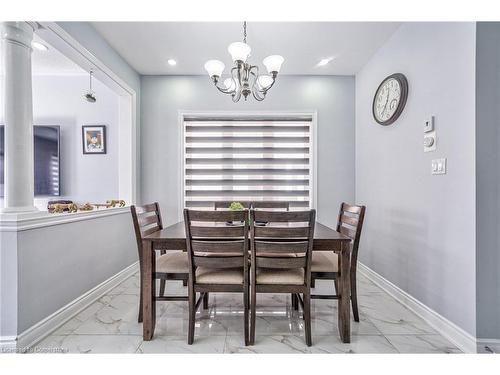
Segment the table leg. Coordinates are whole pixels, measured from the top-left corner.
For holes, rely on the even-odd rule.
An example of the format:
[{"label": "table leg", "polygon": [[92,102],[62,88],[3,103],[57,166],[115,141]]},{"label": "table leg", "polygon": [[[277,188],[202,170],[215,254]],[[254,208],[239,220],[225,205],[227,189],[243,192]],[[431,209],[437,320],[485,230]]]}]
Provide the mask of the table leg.
[{"label": "table leg", "polygon": [[341,272],[339,286],[340,292],[340,296],[338,304],[338,325],[340,337],[343,343],[350,343],[350,244],[343,241],[341,245],[340,264],[340,270]]},{"label": "table leg", "polygon": [[143,273],[142,271],[143,278],[142,282],[143,286],[143,340],[148,341],[152,339],[154,333],[156,313],[156,303],[154,298],[155,294],[156,280],[154,279],[155,261],[156,256],[153,246],[153,241],[143,241]]}]

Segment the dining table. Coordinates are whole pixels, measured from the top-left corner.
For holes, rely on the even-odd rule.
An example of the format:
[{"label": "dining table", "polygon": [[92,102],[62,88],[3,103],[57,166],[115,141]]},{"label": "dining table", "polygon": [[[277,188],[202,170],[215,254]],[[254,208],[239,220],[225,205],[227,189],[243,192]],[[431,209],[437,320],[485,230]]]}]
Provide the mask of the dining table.
[{"label": "dining table", "polygon": [[[154,299],[156,286],[154,275],[156,256],[156,251],[165,250],[187,250],[184,220],[161,229],[147,236],[143,237],[142,276],[143,335],[143,341],[149,341],[153,338],[156,320],[156,304]],[[338,326],[340,338],[343,343],[350,343],[350,267],[351,239],[337,231],[316,221],[313,242],[313,251],[332,251],[338,254],[340,273],[338,283],[339,287],[338,293]]]}]

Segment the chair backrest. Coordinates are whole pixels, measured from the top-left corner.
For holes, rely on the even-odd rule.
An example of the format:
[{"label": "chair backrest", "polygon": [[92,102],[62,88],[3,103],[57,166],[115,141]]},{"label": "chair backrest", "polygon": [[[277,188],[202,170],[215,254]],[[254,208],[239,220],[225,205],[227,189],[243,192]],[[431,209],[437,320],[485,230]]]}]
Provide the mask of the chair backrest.
[{"label": "chair backrest", "polygon": [[213,268],[227,268],[244,267],[245,277],[247,273],[248,257],[248,235],[249,231],[247,223],[248,219],[248,210],[234,211],[200,211],[184,209],[184,217],[186,233],[187,249],[189,257],[190,268],[190,272],[195,284],[195,273],[196,267],[201,266]]},{"label": "chair backrest", "polygon": [[252,207],[250,208],[257,209],[263,209],[261,208],[268,209],[284,209],[289,212],[289,202],[285,201],[252,201]]},{"label": "chair backrest", "polygon": [[163,229],[161,214],[158,202],[154,202],[143,206],[131,206],[131,210],[139,256],[139,258],[142,262],[142,238],[159,230]]},{"label": "chair backrest", "polygon": [[[248,209],[253,208],[259,208],[259,209],[263,208],[270,209],[268,208],[277,209],[284,209],[289,212],[289,202],[285,201],[237,201],[242,204],[244,208]],[[214,201],[214,209],[217,210],[223,208],[228,208],[233,201]]]},{"label": "chair backrest", "polygon": [[[254,210],[250,210],[250,233],[251,253],[253,270],[260,268],[275,268],[282,269],[305,268],[305,281],[306,285],[310,285],[310,268],[314,235],[315,217],[315,210],[283,212]],[[256,225],[256,222],[266,223],[264,226]]]},{"label": "chair backrest", "polygon": [[337,231],[347,236],[352,239],[351,261],[352,267],[356,266],[359,245],[366,207],[358,205],[353,205],[343,202],[340,207],[337,226]]}]

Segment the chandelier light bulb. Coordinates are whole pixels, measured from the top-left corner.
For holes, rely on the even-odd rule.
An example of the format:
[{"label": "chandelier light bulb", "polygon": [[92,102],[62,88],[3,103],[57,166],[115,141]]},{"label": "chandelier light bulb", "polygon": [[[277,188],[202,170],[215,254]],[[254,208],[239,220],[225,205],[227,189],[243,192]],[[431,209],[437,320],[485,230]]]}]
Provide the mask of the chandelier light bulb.
[{"label": "chandelier light bulb", "polygon": [[281,66],[284,61],[283,57],[279,55],[273,55],[266,57],[263,61],[263,63],[269,73],[275,72],[279,73]]},{"label": "chandelier light bulb", "polygon": [[271,86],[273,82],[273,78],[271,76],[267,75],[260,75],[257,81],[259,85],[262,89],[265,89]]},{"label": "chandelier light bulb", "polygon": [[210,77],[215,77],[213,76],[219,77],[221,76],[223,71],[225,67],[224,63],[218,60],[210,60],[206,62],[204,66]]},{"label": "chandelier light bulb", "polygon": [[232,58],[233,62],[240,61],[246,62],[251,52],[251,48],[248,44],[241,42],[233,42],[235,43],[231,43],[228,47],[228,51],[230,54]]}]

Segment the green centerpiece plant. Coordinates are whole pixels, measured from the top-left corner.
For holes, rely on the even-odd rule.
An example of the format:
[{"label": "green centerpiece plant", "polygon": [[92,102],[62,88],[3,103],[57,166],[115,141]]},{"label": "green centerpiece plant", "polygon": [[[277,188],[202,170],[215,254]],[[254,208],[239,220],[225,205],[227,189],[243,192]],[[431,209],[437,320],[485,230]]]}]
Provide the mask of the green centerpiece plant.
[{"label": "green centerpiece plant", "polygon": [[229,209],[232,211],[236,211],[243,210],[246,208],[239,202],[232,202],[229,207]]},{"label": "green centerpiece plant", "polygon": [[[243,210],[246,208],[239,202],[232,202],[229,207],[230,210],[233,211],[238,211]],[[248,219],[246,220],[247,224],[249,223]],[[235,222],[232,223],[235,224]]]}]

